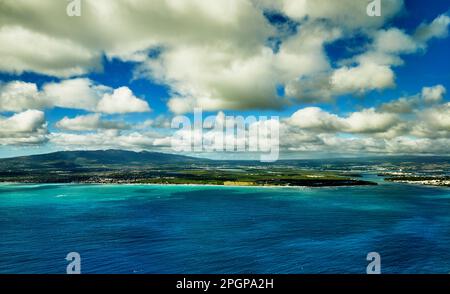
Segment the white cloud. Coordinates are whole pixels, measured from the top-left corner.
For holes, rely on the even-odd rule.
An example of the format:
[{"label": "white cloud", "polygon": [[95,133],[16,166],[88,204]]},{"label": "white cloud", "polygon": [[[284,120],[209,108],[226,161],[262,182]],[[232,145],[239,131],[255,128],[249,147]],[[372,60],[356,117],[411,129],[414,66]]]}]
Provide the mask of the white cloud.
[{"label": "white cloud", "polygon": [[376,31],[373,35],[373,41],[370,47],[367,51],[348,60],[343,62],[357,63],[357,66],[344,66],[335,70],[331,76],[332,89],[337,93],[357,93],[361,94],[373,90],[380,90],[395,87],[395,74],[391,67],[403,64],[403,60],[398,55],[416,52],[420,45],[411,37],[402,31],[396,28]]},{"label": "white cloud", "polygon": [[[393,138],[384,139],[362,136],[348,137],[344,137],[334,134],[324,134],[316,135],[314,140],[304,140],[300,139],[296,136],[291,134],[289,139],[282,135],[282,144],[285,152],[293,151],[297,155],[312,153],[316,154],[341,155],[355,155],[362,156],[370,154],[389,154],[393,155],[406,154],[448,154],[448,146],[450,143],[450,139],[444,138],[429,139],[427,138],[417,138],[406,136],[400,136]],[[285,143],[289,140],[289,145]]]},{"label": "white cloud", "polygon": [[296,111],[291,117],[287,119],[287,123],[294,126],[299,127],[303,129],[315,131],[319,133],[335,132],[354,133],[376,133],[385,132],[397,124],[399,118],[395,115],[390,113],[383,113],[377,112],[372,108],[363,110],[359,112],[353,112],[347,117],[341,117],[335,114],[332,114],[317,107],[309,107]]},{"label": "white cloud", "polygon": [[448,154],[448,147],[450,143],[450,140],[445,138],[435,139],[412,138],[410,137],[401,137],[386,141],[386,146],[383,151],[388,153],[395,154]]},{"label": "white cloud", "polygon": [[29,144],[37,144],[45,142],[47,138],[47,125],[44,113],[37,110],[27,110],[27,111],[15,114],[10,117],[0,117],[0,145]]},{"label": "white cloud", "polygon": [[[375,30],[366,32],[373,41],[364,52],[349,59],[342,60],[337,63],[342,67],[331,69],[321,68],[324,70],[311,77],[302,77],[286,83],[286,94],[305,102],[329,101],[335,96],[343,94],[355,94],[360,95],[370,91],[395,87],[395,74],[392,67],[402,65],[404,62],[400,56],[403,54],[411,54],[426,49],[426,41],[433,37],[437,37],[438,34],[432,35],[424,41],[419,41],[415,36],[411,36],[397,28]],[[435,21],[440,19],[443,16],[439,16]]]},{"label": "white cloud", "polygon": [[345,128],[345,120],[336,115],[328,113],[320,108],[316,107],[307,107],[297,111],[288,119],[288,123],[294,125],[303,129],[309,129],[321,132],[333,132],[341,130]]},{"label": "white cloud", "polygon": [[3,134],[8,133],[27,133],[34,132],[43,126],[45,122],[45,116],[43,112],[35,110],[27,110],[29,111],[22,112],[5,119],[2,119],[0,128]]},{"label": "white cloud", "polygon": [[276,86],[278,78],[276,74],[276,57],[270,49],[261,47],[261,51],[251,56],[240,56],[240,52],[230,46],[220,47],[197,46],[193,47],[180,46],[164,51],[158,60],[150,60],[141,67],[141,72],[150,77],[170,85],[172,90],[175,94],[168,103],[169,108],[176,113],[182,113],[190,111],[195,107],[201,107],[205,110],[261,108],[276,108],[282,105],[276,94]]},{"label": "white cloud", "polygon": [[43,94],[50,102],[53,107],[58,107],[88,110],[94,111],[97,107],[98,101],[105,95],[113,89],[102,85],[97,85],[87,78],[77,78],[75,79],[64,80],[56,83],[48,83],[43,86]]},{"label": "white cloud", "polygon": [[0,87],[0,111],[20,111],[28,109],[40,109],[58,107],[89,110],[95,110],[99,99],[107,92],[112,90],[108,87],[100,85],[96,85],[88,79],[82,78],[76,79],[64,80],[60,82],[55,82],[44,84],[42,90],[38,89],[37,85],[33,83],[28,83],[20,81],[12,81]]},{"label": "white cloud", "polygon": [[403,98],[393,102],[405,102],[409,108],[411,101],[426,108],[414,109],[404,113],[397,107],[392,111],[384,112],[371,108],[351,113],[344,117],[328,112],[316,107],[311,107],[300,109],[291,116],[283,121],[283,126],[280,137],[283,150],[299,152],[307,152],[341,154],[363,154],[367,153],[388,154],[448,154],[448,148],[450,141],[450,103],[431,106],[421,103],[420,94],[407,99]]},{"label": "white cloud", "polygon": [[313,76],[330,68],[329,62],[323,47],[327,43],[335,39],[340,35],[340,31],[336,29],[329,30],[321,24],[305,24],[303,30],[283,43],[277,53],[263,46],[255,54],[248,56],[228,46],[224,48],[194,47],[169,50],[162,54],[159,60],[146,62],[146,67],[151,76],[171,85],[173,90],[176,94],[168,103],[169,107],[173,112],[180,113],[187,112],[196,107],[201,107],[206,110],[235,109],[278,109],[287,103],[286,99],[279,97],[277,93],[277,86],[292,83],[287,95],[301,100],[295,84],[298,79],[305,76]]},{"label": "white cloud", "polygon": [[121,87],[114,90],[113,94],[105,94],[99,102],[97,108],[97,110],[101,112],[110,114],[117,113],[130,113],[149,112],[150,108],[147,102],[134,96],[131,90],[127,87]]},{"label": "white cloud", "polygon": [[144,58],[139,52],[157,46],[179,43],[212,42],[219,44],[223,42],[241,44],[242,50],[253,50],[254,46],[259,46],[271,32],[270,26],[266,23],[261,11],[256,11],[250,1],[240,0],[193,1],[163,0],[143,1],[139,0],[125,1],[111,1],[107,0],[85,1],[82,8],[83,12],[80,17],[67,17],[66,12],[67,3],[63,1],[41,0],[39,5],[26,0],[4,0],[0,11],[1,29],[0,40],[13,41],[2,47],[6,62],[0,64],[0,69],[10,71],[31,71],[64,77],[82,74],[98,66],[103,52],[109,57],[117,57],[125,59]]},{"label": "white cloud", "polygon": [[402,97],[398,99],[382,104],[380,108],[383,111],[393,113],[411,113],[415,108],[419,106],[420,101],[417,96],[414,96],[410,97]]},{"label": "white cloud", "polygon": [[335,94],[333,91],[331,83],[329,74],[326,72],[320,73],[313,76],[308,76],[296,79],[291,81],[286,84],[285,89],[285,93],[287,97],[293,98],[297,101],[306,103],[323,102],[330,102]]},{"label": "white cloud", "polygon": [[123,122],[115,121],[101,120],[101,114],[95,113],[97,114],[80,115],[73,118],[68,118],[67,116],[62,119],[55,124],[59,129],[73,131],[88,131],[102,129],[126,129],[130,126]]},{"label": "white cloud", "polygon": [[[103,52],[110,58],[116,57],[141,63],[138,74],[168,85],[172,93],[168,106],[173,112],[180,113],[189,111],[196,106],[201,106],[206,110],[233,109],[279,109],[288,102],[277,95],[277,86],[286,86],[288,94],[300,101],[307,101],[316,98],[322,101],[330,100],[331,94],[329,90],[315,95],[310,91],[304,91],[304,79],[329,71],[331,67],[324,49],[324,45],[335,40],[345,31],[351,35],[353,30],[370,30],[380,27],[388,19],[400,11],[404,2],[400,0],[391,0],[383,2],[383,17],[369,18],[365,12],[366,3],[347,0],[334,3],[327,1],[280,1],[276,4],[265,1],[244,0],[186,1],[175,0],[133,1],[114,2],[105,0],[84,2],[82,17],[68,18],[65,14],[65,3],[43,0],[39,6],[24,0],[5,0],[0,11],[1,29],[19,28],[24,44],[30,44],[39,35],[43,41],[36,45],[37,51],[52,53],[43,57],[23,56],[11,49],[5,52],[4,58],[25,60],[19,69],[59,76],[78,75],[97,68]],[[282,12],[298,21],[301,27],[297,33],[285,39],[276,53],[267,46],[267,39],[276,35],[276,30],[264,16],[264,9],[269,7]],[[153,48],[160,48],[162,52],[155,58],[149,58],[146,53]],[[104,22],[103,19],[114,19],[114,22]],[[40,67],[35,65],[39,60],[43,63]]]},{"label": "white cloud", "polygon": [[365,63],[355,67],[343,67],[335,70],[331,77],[331,82],[334,89],[341,93],[350,93],[354,92],[362,94],[370,90],[382,89],[395,86],[394,77],[395,79],[394,73],[390,67],[373,63]]},{"label": "white cloud", "polygon": [[402,31],[396,28],[390,28],[392,29],[378,31],[375,38],[373,46],[379,51],[387,53],[408,53],[415,52],[418,48],[418,44],[414,40],[414,39]]},{"label": "white cloud", "polygon": [[57,82],[48,83],[43,85],[42,90],[39,90],[36,84],[17,81],[13,81],[0,86],[0,111],[22,111],[28,109],[40,109],[57,107],[102,112],[110,114],[115,113],[123,113],[146,112],[150,111],[150,107],[146,101],[136,97],[128,87],[121,87],[114,90],[109,87],[95,83],[87,78],[76,78]]},{"label": "white cloud", "polygon": [[162,115],[158,115],[155,119],[148,119],[143,122],[138,124],[137,127],[139,129],[155,128],[170,129],[171,127],[171,118],[163,114],[160,114]]},{"label": "white cloud", "polygon": [[[429,23],[424,23],[411,35],[386,23],[403,9],[403,0],[383,0],[382,17],[370,17],[365,13],[367,1],[289,0],[272,1],[262,0],[191,0],[114,1],[106,0],[84,1],[82,17],[70,18],[65,14],[67,2],[48,0],[35,1],[19,0],[3,0],[0,9],[0,71],[10,73],[34,72],[64,78],[78,76],[101,69],[102,56],[137,62],[136,76],[148,78],[168,86],[170,90],[169,109],[176,113],[186,113],[199,106],[206,110],[278,109],[291,103],[328,102],[339,94],[362,94],[395,86],[394,66],[403,65],[402,55],[425,51],[429,40],[447,36],[450,17],[441,15]],[[124,148],[151,148],[164,142],[166,136],[142,131],[158,126],[167,128],[167,119],[148,121],[136,127],[141,132],[119,131],[122,127],[120,122],[104,120],[101,113],[150,112],[150,105],[126,87],[116,89],[96,83],[86,78],[72,78],[42,85],[17,81],[0,85],[0,112],[17,112],[9,118],[1,118],[0,144],[42,142],[47,138],[46,123],[39,112],[25,110],[59,107],[84,110],[95,113],[73,118],[65,117],[56,124],[63,130],[92,133],[52,133],[52,143],[69,148],[119,147]],[[379,110],[365,109],[342,116],[316,108],[300,109],[282,125],[282,129],[291,132],[282,136],[284,147],[300,150],[391,152],[412,152],[421,150],[418,146],[422,143],[436,150],[443,147],[448,134],[448,104],[442,104],[445,88],[438,86],[424,88],[420,95],[401,98],[381,106]],[[356,55],[347,60],[329,60],[325,46],[342,37],[353,38],[356,34],[371,41],[358,48]],[[283,13],[297,22],[297,31],[280,34],[263,15],[267,8]],[[282,42],[276,50],[267,46],[270,37],[279,37]],[[277,87],[284,88],[286,98],[278,95]],[[16,130],[12,123],[22,126],[24,131]],[[148,56],[153,49],[159,53]]]},{"label": "white cloud", "polygon": [[[81,46],[68,38],[59,38],[52,35],[39,33],[19,26],[17,25],[11,26],[4,26],[0,27],[0,54],[0,70],[20,74],[28,71],[40,73],[53,76],[66,77],[84,74],[91,70],[100,68],[99,52],[91,51]],[[1,18],[5,17],[3,9],[0,13]],[[2,6],[6,4],[2,1]],[[3,24],[6,21],[2,20]]]},{"label": "white cloud", "polygon": [[397,115],[390,113],[383,113],[375,111],[375,109],[371,108],[369,109],[365,109],[359,112],[355,112],[345,119],[345,121],[348,125],[347,131],[353,133],[375,133],[384,132],[388,130],[394,126],[398,123],[398,119]]},{"label": "white cloud", "polygon": [[[369,153],[386,154],[412,154],[419,153],[423,154],[444,153],[448,152],[445,143],[450,140],[450,103],[410,113],[406,115],[387,112],[381,112],[371,108],[349,113],[345,116],[341,116],[328,112],[316,107],[308,107],[299,110],[289,117],[281,120],[280,127],[280,149],[286,151],[343,154],[365,154]],[[149,132],[142,128],[137,132],[137,128],[127,131],[94,129],[89,133],[53,133],[49,136],[51,144],[68,149],[94,149],[117,148],[136,150],[153,149],[170,151],[174,137],[167,134],[177,134],[177,136],[192,137],[196,140],[202,138],[198,133],[191,131],[179,130],[174,133],[169,129],[165,128]],[[210,142],[216,137],[217,130],[203,131],[203,140]],[[72,119],[72,126],[76,124],[94,126],[99,121],[95,118],[94,123],[86,122],[82,119]],[[215,119],[223,121],[225,117],[224,112],[219,112]],[[223,136],[225,142],[232,142],[234,137]],[[145,128],[153,125],[154,121],[146,121]],[[86,130],[91,129],[79,127],[75,130]]]},{"label": "white cloud", "polygon": [[430,25],[422,24],[413,36],[408,35],[403,31],[396,28],[391,28],[386,30],[382,29],[374,32],[372,36],[373,41],[368,50],[348,60],[345,60],[340,63],[355,63],[358,65],[352,67],[344,66],[335,70],[331,76],[332,90],[337,91],[337,94],[357,92],[361,94],[371,90],[380,90],[395,86],[395,75],[391,67],[402,65],[403,61],[399,55],[410,54],[426,49],[426,42],[433,38],[437,38],[444,37],[447,33],[448,29],[447,27],[450,20],[446,15],[440,15]]},{"label": "white cloud", "polygon": [[443,100],[443,96],[446,94],[446,90],[444,86],[440,85],[435,85],[437,86],[429,87],[424,87],[422,90],[422,96],[423,100],[427,103],[437,103]]},{"label": "white cloud", "polygon": [[[343,26],[347,29],[359,29],[363,28],[368,29],[380,27],[389,19],[403,9],[403,0],[383,0],[383,14],[379,17],[369,17],[366,12],[368,1],[342,0],[338,1],[316,0],[284,0],[280,1],[270,1],[270,5],[281,6],[284,13],[289,16],[298,20],[303,20],[306,16],[315,19],[324,19],[334,24]],[[274,4],[271,2],[279,2]]]},{"label": "white cloud", "polygon": [[17,112],[22,111],[28,109],[39,109],[44,108],[50,104],[45,98],[39,91],[36,84],[19,81],[15,81],[2,85],[0,83],[0,111],[8,111]]},{"label": "white cloud", "polygon": [[380,107],[381,110],[387,112],[403,114],[407,114],[416,111],[418,112],[425,107],[431,106],[439,103],[442,101],[446,91],[445,87],[441,85],[436,85],[431,87],[423,87],[421,93],[416,94],[408,97],[404,97],[384,103]]},{"label": "white cloud", "polygon": [[49,135],[49,142],[56,146],[61,147],[67,150],[74,150],[79,149],[83,150],[112,149],[116,148],[130,150],[137,150],[154,149],[154,142],[156,138],[160,138],[161,136],[155,133],[145,132],[146,133],[132,132],[123,133],[118,130],[101,130],[96,132],[82,134],[66,133],[53,133]]},{"label": "white cloud", "polygon": [[450,102],[442,105],[436,106],[432,108],[427,109],[419,113],[419,118],[427,124],[425,125],[433,131],[446,131],[450,133]]},{"label": "white cloud", "polygon": [[[372,36],[373,41],[369,49],[364,53],[354,57],[353,61],[359,62],[361,64],[373,62],[382,65],[391,65],[395,66],[404,64],[399,55],[415,53],[419,50],[425,50],[426,48],[427,42],[434,38],[442,38],[447,34],[448,30],[447,26],[450,22],[450,18],[445,15],[440,15],[430,24],[423,24],[417,28],[415,34],[411,36],[399,29],[394,27],[389,29],[376,31]],[[424,36],[424,31],[430,32],[430,30],[435,32],[433,33],[428,33]],[[434,28],[438,26],[438,33]]]},{"label": "white cloud", "polygon": [[445,38],[448,34],[448,27],[450,23],[450,16],[443,14],[434,19],[431,23],[427,24],[428,23],[422,23],[417,29],[413,37],[420,43],[424,43],[433,38]]},{"label": "white cloud", "polygon": [[[263,0],[217,0],[213,1],[191,0],[116,1],[100,0],[83,3],[82,17],[70,18],[65,14],[66,3],[44,0],[39,5],[23,0],[4,0],[0,12],[0,41],[3,37],[1,70],[11,72],[29,71],[62,77],[75,76],[99,69],[102,53],[109,57],[140,63],[137,74],[167,85],[172,93],[167,106],[175,113],[185,113],[200,105],[206,110],[235,109],[278,109],[291,102],[277,94],[277,87],[284,87],[287,98],[295,98],[296,102],[330,101],[333,96],[345,93],[362,93],[394,86],[394,74],[390,66],[402,64],[399,54],[413,53],[432,37],[443,37],[447,31],[448,17],[444,15],[437,18],[431,23],[421,25],[413,37],[396,28],[377,30],[403,9],[403,0],[384,0],[382,17],[369,17],[366,13],[367,2],[362,1],[344,0],[334,3],[323,0],[284,0],[275,2]],[[368,51],[354,58],[355,66],[346,66],[333,71],[323,46],[344,35],[350,37],[357,32],[373,38],[373,42]],[[284,14],[298,22],[298,31],[284,37],[278,51],[270,49],[266,40],[277,35],[277,30],[264,16],[265,9],[272,9]],[[75,91],[65,91],[62,84],[55,91],[69,94],[86,89],[80,105],[71,98],[58,102],[61,106],[94,110],[94,100],[109,99],[98,93],[87,93],[94,85],[85,84],[79,87],[65,86]],[[100,107],[107,112],[119,111],[116,106],[107,106],[102,102]],[[148,57],[148,52],[157,48],[161,51],[152,58]],[[138,105],[137,100],[133,100],[132,112]],[[56,92],[51,97],[63,97]],[[91,99],[98,94],[102,98]],[[115,19],[106,23],[104,19]]]}]

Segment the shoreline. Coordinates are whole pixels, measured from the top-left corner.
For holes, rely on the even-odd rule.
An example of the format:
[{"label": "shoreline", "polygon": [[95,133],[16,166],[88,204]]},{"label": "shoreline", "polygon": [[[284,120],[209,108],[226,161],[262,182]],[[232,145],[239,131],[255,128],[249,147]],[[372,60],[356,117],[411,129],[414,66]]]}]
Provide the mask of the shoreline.
[{"label": "shoreline", "polygon": [[173,187],[181,186],[190,187],[203,187],[242,188],[329,188],[348,187],[371,186],[376,186],[379,184],[355,185],[328,185],[318,186],[296,185],[298,186],[290,185],[251,185],[225,185],[203,184],[167,184],[145,183],[87,183],[79,182],[57,183],[49,183],[27,182],[0,182],[0,188],[2,184],[9,185],[81,185],[104,186],[150,186]]},{"label": "shoreline", "polygon": [[[243,188],[272,188],[270,189],[279,188],[327,188],[354,187],[380,186],[380,183],[376,182],[370,182],[371,184],[326,185],[253,185],[230,185],[208,184],[177,184],[155,183],[106,183],[84,182],[70,182],[64,183],[50,182],[46,183],[42,182],[16,182],[0,182],[0,187],[3,185],[22,185],[26,186],[37,185],[81,185],[104,186],[149,186],[172,187],[182,186],[187,187],[200,187]],[[415,182],[397,181],[389,181],[384,180],[385,183],[408,185],[419,187],[440,188],[449,189],[449,186],[441,185],[433,185]]]}]

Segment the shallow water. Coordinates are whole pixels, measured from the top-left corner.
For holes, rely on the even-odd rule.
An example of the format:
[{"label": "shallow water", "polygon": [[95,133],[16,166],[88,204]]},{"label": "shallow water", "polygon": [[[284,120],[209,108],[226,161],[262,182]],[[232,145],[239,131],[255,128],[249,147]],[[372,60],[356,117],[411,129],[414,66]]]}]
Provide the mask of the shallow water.
[{"label": "shallow water", "polygon": [[72,250],[81,254],[81,272],[86,273],[366,273],[366,254],[373,251],[381,254],[381,269],[383,273],[450,273],[450,189],[436,188],[383,182],[380,186],[325,188],[282,188],[104,185],[0,185],[0,273],[65,273],[67,262],[64,257]]}]

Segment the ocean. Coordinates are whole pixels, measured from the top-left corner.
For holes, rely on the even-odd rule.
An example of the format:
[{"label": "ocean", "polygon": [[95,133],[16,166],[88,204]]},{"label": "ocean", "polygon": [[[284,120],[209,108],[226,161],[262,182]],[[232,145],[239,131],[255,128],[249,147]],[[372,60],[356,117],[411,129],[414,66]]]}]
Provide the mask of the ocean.
[{"label": "ocean", "polygon": [[65,273],[68,262],[64,259],[70,251],[81,254],[81,273],[355,273],[364,274],[369,263],[365,258],[370,251],[381,254],[381,273],[450,273],[450,189],[381,182],[379,186],[338,187],[334,188],[281,188],[245,187],[56,184],[40,185],[0,184],[0,273]]}]

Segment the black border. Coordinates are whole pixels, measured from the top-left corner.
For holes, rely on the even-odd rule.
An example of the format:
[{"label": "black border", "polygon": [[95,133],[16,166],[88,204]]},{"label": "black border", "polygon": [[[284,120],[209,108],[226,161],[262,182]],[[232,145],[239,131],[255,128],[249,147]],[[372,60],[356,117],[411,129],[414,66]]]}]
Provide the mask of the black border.
[{"label": "black border", "polygon": [[[282,290],[356,290],[360,293],[367,291],[400,290],[423,290],[427,291],[437,289],[450,291],[450,275],[330,275],[204,275],[98,275],[94,275],[0,275],[0,290],[11,289],[31,290],[42,289],[63,291],[70,290],[101,290],[108,289],[129,291],[133,289],[146,290],[176,290],[185,291],[191,289],[176,289],[177,282],[184,279],[191,280],[206,280],[211,281],[211,285],[215,283],[220,285],[220,279],[273,279],[274,284],[272,289],[250,289],[255,291]],[[222,289],[218,286],[212,287],[206,292],[197,288],[195,292],[201,292],[205,293],[217,291],[222,292],[229,290],[249,290],[232,288]]]}]

